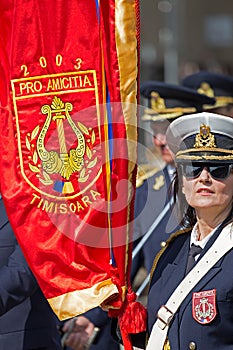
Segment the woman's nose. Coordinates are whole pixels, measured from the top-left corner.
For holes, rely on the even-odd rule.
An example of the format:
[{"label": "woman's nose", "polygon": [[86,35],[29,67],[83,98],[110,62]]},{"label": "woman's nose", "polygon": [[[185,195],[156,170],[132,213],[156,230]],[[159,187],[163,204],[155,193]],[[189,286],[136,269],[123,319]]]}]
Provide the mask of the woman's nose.
[{"label": "woman's nose", "polygon": [[209,182],[211,178],[211,176],[209,172],[207,167],[204,167],[200,175],[199,174],[199,179],[203,181],[207,181]]}]

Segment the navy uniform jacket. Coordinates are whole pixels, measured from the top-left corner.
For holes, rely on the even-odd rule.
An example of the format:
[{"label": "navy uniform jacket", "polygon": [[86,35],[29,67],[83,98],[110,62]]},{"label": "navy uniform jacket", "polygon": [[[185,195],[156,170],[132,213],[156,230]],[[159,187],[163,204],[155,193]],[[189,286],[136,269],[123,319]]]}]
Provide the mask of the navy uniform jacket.
[{"label": "navy uniform jacket", "polygon": [[34,349],[47,350],[61,350],[60,339],[60,335],[57,326],[58,320],[41,291],[23,256],[9,223],[4,208],[2,199],[0,199],[0,350],[30,350]]},{"label": "navy uniform jacket", "polygon": [[[135,243],[135,248],[143,236],[147,231],[163,210],[169,200],[169,194],[171,183],[171,179],[166,166],[163,170],[157,171],[150,177],[142,180],[142,184],[138,186],[136,190],[135,207],[134,233]],[[175,216],[171,208],[169,210],[152,233],[150,237],[146,242],[143,247],[133,260],[132,271],[132,280],[140,267],[144,264],[148,272],[151,270],[154,258],[161,248],[161,243],[167,240],[171,234],[177,230],[178,226]]]},{"label": "navy uniform jacket", "polygon": [[[182,350],[195,349],[199,350],[210,349],[217,349],[222,350],[229,349],[233,349],[233,274],[232,270],[233,262],[233,252],[231,249],[225,256],[220,259],[198,283],[182,303],[173,320],[169,328],[168,336],[171,350]],[[150,333],[156,318],[157,312],[161,305],[165,304],[168,299],[184,277],[188,256],[190,237],[190,231],[176,237],[168,246],[160,257],[157,264],[152,279],[148,299],[148,327]],[[195,301],[195,293],[205,292],[209,291],[212,293],[216,289],[216,305],[210,301],[212,311],[216,311],[216,316],[207,323],[199,322],[196,319],[195,313],[192,309],[192,300]],[[199,259],[203,256],[220,233],[216,232],[210,239],[200,255]],[[202,309],[200,298],[194,304]],[[205,304],[207,309],[209,304]]]}]

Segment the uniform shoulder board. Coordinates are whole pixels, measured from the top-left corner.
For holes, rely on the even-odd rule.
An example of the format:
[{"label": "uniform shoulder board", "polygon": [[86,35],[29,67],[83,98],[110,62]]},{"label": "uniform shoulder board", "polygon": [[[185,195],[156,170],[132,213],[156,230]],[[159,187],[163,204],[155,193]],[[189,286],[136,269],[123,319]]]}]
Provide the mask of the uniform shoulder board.
[{"label": "uniform shoulder board", "polygon": [[153,166],[150,164],[140,164],[142,165],[138,165],[136,181],[136,188],[141,187],[144,182],[144,181],[160,171],[161,169],[157,167]]}]

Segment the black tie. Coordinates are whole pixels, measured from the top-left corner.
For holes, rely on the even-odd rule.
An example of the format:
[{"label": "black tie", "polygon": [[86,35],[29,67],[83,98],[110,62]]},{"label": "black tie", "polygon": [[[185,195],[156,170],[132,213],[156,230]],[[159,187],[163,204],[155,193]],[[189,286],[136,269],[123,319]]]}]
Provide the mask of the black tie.
[{"label": "black tie", "polygon": [[196,262],[195,260],[195,256],[201,253],[202,249],[200,246],[195,246],[197,245],[192,244],[190,248],[188,258],[186,270],[186,274],[188,274],[188,273],[194,266]]}]

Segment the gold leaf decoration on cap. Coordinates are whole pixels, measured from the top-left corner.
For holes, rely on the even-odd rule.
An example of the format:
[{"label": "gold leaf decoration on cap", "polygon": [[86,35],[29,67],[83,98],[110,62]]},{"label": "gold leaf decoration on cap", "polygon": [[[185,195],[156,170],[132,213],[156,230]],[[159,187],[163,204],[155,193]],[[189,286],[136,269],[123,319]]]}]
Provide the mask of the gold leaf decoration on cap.
[{"label": "gold leaf decoration on cap", "polygon": [[214,95],[214,91],[207,82],[203,82],[200,87],[197,91],[198,93],[203,94],[207,96],[213,98],[211,97],[215,97]]},{"label": "gold leaf decoration on cap", "polygon": [[195,141],[194,148],[203,148],[201,147],[210,148],[214,148],[216,147],[214,135],[210,132],[210,126],[203,124],[202,123],[200,127],[200,131],[196,136]]},{"label": "gold leaf decoration on cap", "polygon": [[166,108],[164,99],[160,97],[160,95],[156,92],[154,90],[151,94],[151,108],[156,111],[163,110],[167,109]]}]

